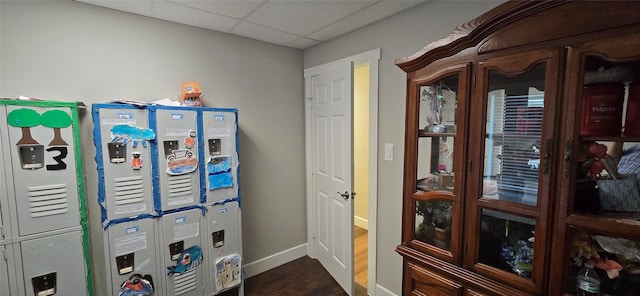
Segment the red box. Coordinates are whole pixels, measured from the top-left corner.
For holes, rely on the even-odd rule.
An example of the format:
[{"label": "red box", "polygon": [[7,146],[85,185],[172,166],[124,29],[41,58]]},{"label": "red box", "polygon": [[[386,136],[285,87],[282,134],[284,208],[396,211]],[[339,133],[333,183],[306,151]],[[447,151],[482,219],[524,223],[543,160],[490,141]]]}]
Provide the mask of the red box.
[{"label": "red box", "polygon": [[609,84],[598,84],[585,86],[583,92],[582,114],[580,132],[580,136],[620,136],[622,125],[622,112],[624,97],[624,85],[617,83],[611,83]]},{"label": "red box", "polygon": [[637,83],[630,84],[627,104],[624,136],[640,136],[640,85]]}]

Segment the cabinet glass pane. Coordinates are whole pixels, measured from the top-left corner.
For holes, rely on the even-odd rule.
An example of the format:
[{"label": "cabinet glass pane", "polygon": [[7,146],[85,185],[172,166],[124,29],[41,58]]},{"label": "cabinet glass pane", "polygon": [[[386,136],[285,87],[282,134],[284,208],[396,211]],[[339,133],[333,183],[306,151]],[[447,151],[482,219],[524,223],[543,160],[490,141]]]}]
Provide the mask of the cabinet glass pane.
[{"label": "cabinet glass pane", "polygon": [[458,78],[458,73],[439,80],[432,84],[419,86],[420,108],[420,116],[419,127],[426,132],[441,133],[447,132],[451,133],[455,132],[455,113],[457,96]]},{"label": "cabinet glass pane", "polygon": [[479,262],[485,264],[519,275],[526,278],[530,278],[533,270],[533,259],[534,253],[533,246],[534,240],[535,220],[533,219],[491,210],[483,209],[482,211],[479,256]]},{"label": "cabinet glass pane", "polygon": [[580,269],[585,263],[590,263],[594,268],[594,270],[600,283],[600,295],[637,295],[640,290],[640,242],[614,237],[600,235],[592,233],[575,231],[570,235],[569,266],[568,271],[566,292],[574,293],[576,289],[578,282],[577,276]]},{"label": "cabinet glass pane", "polygon": [[415,227],[415,239],[435,246],[445,250],[450,250],[451,236],[451,228],[453,201],[435,200],[433,201],[416,201],[415,204],[416,208]]},{"label": "cabinet glass pane", "polygon": [[574,212],[640,220],[640,61],[620,62],[610,62],[599,57],[589,56],[585,59],[585,70],[582,93],[582,107],[580,125],[580,141],[578,142],[576,182],[574,197]]},{"label": "cabinet glass pane", "polygon": [[417,190],[426,191],[436,190],[453,191],[454,173],[454,146],[456,131],[456,117],[458,78],[458,74],[453,74],[430,84],[422,85],[418,88],[420,101],[419,120],[418,125],[419,129],[417,175]]},{"label": "cabinet glass pane", "polygon": [[542,63],[522,74],[513,76],[504,74],[496,70],[489,70],[489,81],[487,97],[487,107],[483,192],[483,198],[504,200],[532,205],[537,205],[538,183],[544,101],[544,85],[546,64]]},{"label": "cabinet glass pane", "polygon": [[453,156],[455,137],[422,137],[418,139],[418,154],[417,191],[427,191],[440,190],[453,192],[454,187]]}]

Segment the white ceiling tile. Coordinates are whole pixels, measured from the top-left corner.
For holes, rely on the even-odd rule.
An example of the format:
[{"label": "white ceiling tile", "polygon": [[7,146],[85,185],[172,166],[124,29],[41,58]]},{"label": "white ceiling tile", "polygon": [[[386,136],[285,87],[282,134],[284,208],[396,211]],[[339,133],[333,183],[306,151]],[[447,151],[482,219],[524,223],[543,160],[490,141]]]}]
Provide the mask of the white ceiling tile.
[{"label": "white ceiling tile", "polygon": [[295,0],[293,1],[270,1],[266,3],[248,17],[247,21],[285,32],[287,32],[301,36],[306,35],[345,17],[376,2],[372,0],[352,1],[305,1]]},{"label": "white ceiling tile", "polygon": [[324,41],[328,40],[357,29],[412,7],[425,2],[425,0],[417,0],[413,1],[407,0],[386,0],[377,3],[353,14],[330,25],[307,35],[307,37],[317,40]]},{"label": "white ceiling tile", "polygon": [[136,14],[145,15],[145,16],[149,14],[151,5],[154,0],[76,0],[77,2],[81,2],[113,9],[116,10],[128,12]]},{"label": "white ceiling tile", "polygon": [[210,13],[200,10],[187,7],[163,0],[156,0],[150,16],[157,18],[194,26],[224,32],[229,32],[240,20],[234,18]]},{"label": "white ceiling tile", "polygon": [[301,37],[286,45],[290,47],[301,49],[303,49],[311,47],[320,43],[320,41],[313,40],[308,38]]},{"label": "white ceiling tile", "polygon": [[285,46],[303,49],[352,31],[406,9],[429,0],[74,0],[81,2],[198,27],[229,33]]},{"label": "white ceiling tile", "polygon": [[167,1],[193,8],[209,12],[215,14],[228,16],[240,19],[244,18],[266,1],[267,0],[167,0]]},{"label": "white ceiling tile", "polygon": [[238,35],[250,38],[267,42],[272,43],[283,45],[288,44],[296,40],[298,36],[282,32],[250,23],[246,22],[242,22],[229,33],[233,34]]}]

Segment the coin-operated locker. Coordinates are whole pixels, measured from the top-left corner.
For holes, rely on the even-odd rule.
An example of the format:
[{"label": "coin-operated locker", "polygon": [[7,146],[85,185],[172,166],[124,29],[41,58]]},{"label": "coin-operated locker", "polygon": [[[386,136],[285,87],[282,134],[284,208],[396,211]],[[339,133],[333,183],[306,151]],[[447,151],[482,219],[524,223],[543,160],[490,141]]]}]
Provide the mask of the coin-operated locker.
[{"label": "coin-operated locker", "polygon": [[[13,281],[12,276],[16,273],[9,271],[9,264],[8,260],[0,260],[0,296],[8,296],[12,295],[16,293],[13,289],[15,288],[15,284]],[[0,245],[0,256],[4,256],[8,259],[12,258],[13,253],[10,245]]]},{"label": "coin-operated locker", "polygon": [[107,229],[108,237],[108,260],[110,268],[110,281],[108,295],[166,295],[161,283],[163,272],[160,259],[158,255],[158,247],[157,243],[159,227],[159,219],[146,218],[135,221],[124,222],[112,225]]},{"label": "coin-operated locker", "polygon": [[[9,207],[8,204],[8,194],[6,182],[5,167],[5,161],[4,157],[0,157],[0,245],[6,244],[10,242],[9,239],[11,238],[10,227],[8,227],[8,221],[9,217],[8,212]],[[5,144],[1,135],[0,137],[0,155],[6,155],[4,149]]]},{"label": "coin-operated locker", "polygon": [[12,258],[5,261],[3,268],[11,275],[0,283],[8,282],[10,295],[90,295],[92,291],[84,186],[78,125],[78,103],[65,102],[0,100],[0,138],[2,159],[0,173],[4,185],[0,189],[0,243],[4,258]]},{"label": "coin-operated locker", "polygon": [[155,212],[152,182],[151,144],[155,141],[155,132],[149,128],[148,110],[129,105],[117,104],[93,104],[92,109],[94,124],[94,143],[96,147],[96,159],[99,170],[98,202],[101,207],[101,219],[103,224],[108,224],[112,221],[120,221],[124,218],[151,215]]},{"label": "coin-operated locker", "polygon": [[204,280],[203,255],[200,229],[202,213],[200,208],[176,212],[170,214],[166,214],[161,218],[162,222],[162,233],[161,254],[165,268],[166,295],[203,295],[205,287]]},{"label": "coin-operated locker", "polygon": [[[0,156],[0,296],[7,296],[17,294],[15,290],[15,271],[14,264],[12,261],[14,257],[11,242],[11,237],[10,228],[8,225],[8,200],[6,188],[4,168],[4,158]],[[3,149],[4,145],[0,136],[0,155],[5,155]]]},{"label": "coin-operated locker", "polygon": [[238,156],[237,133],[237,109],[208,109],[202,111],[203,140],[204,144],[204,157],[206,176],[206,204],[222,201],[239,197],[238,176],[239,161]]},{"label": "coin-operated locker", "polygon": [[[4,260],[0,260],[0,295],[4,296],[5,294],[8,295],[9,289],[9,281],[8,279],[9,275],[7,262]],[[4,245],[0,245],[0,253],[2,256],[6,256],[6,249]]]},{"label": "coin-operated locker", "polygon": [[217,295],[229,289],[243,285],[242,274],[242,256],[240,230],[241,226],[241,218],[239,205],[237,201],[232,201],[208,206],[205,218],[203,241],[205,253],[206,266],[208,270],[206,274],[207,292],[205,295]]},{"label": "coin-operated locker", "polygon": [[81,233],[78,231],[38,238],[40,239],[26,240],[14,246],[20,248],[23,279],[26,295],[87,295],[86,283],[84,279],[85,271],[85,265],[81,240]]},{"label": "coin-operated locker", "polygon": [[13,184],[7,184],[13,191],[17,221],[17,225],[12,225],[15,234],[21,237],[80,225],[80,208],[76,160],[76,142],[74,142],[73,116],[69,108],[13,106],[5,106],[5,120],[7,131],[6,145],[9,151],[8,155],[11,161],[6,163],[12,166],[6,173],[11,174]]},{"label": "coin-operated locker", "polygon": [[150,123],[156,132],[157,144],[153,147],[157,153],[155,174],[158,176],[157,189],[160,201],[161,211],[167,211],[200,205],[200,182],[199,163],[199,139],[197,121],[198,113],[191,108],[177,107],[150,107]]}]

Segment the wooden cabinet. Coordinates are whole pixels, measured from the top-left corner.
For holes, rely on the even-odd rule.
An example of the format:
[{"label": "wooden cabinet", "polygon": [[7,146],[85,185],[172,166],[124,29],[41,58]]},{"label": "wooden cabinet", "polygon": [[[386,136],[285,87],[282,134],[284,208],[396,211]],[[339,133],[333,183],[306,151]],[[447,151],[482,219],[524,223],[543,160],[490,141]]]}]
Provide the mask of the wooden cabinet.
[{"label": "wooden cabinet", "polygon": [[638,176],[640,171],[640,119],[640,1],[566,1],[528,2],[514,1],[505,3],[459,27],[448,37],[430,44],[413,56],[397,60],[396,64],[407,73],[407,107],[406,112],[402,242],[396,250],[404,259],[403,295],[570,295],[576,293],[576,273],[583,263],[590,261],[596,265],[602,293],[610,295],[636,295],[640,289],[640,197]]}]

